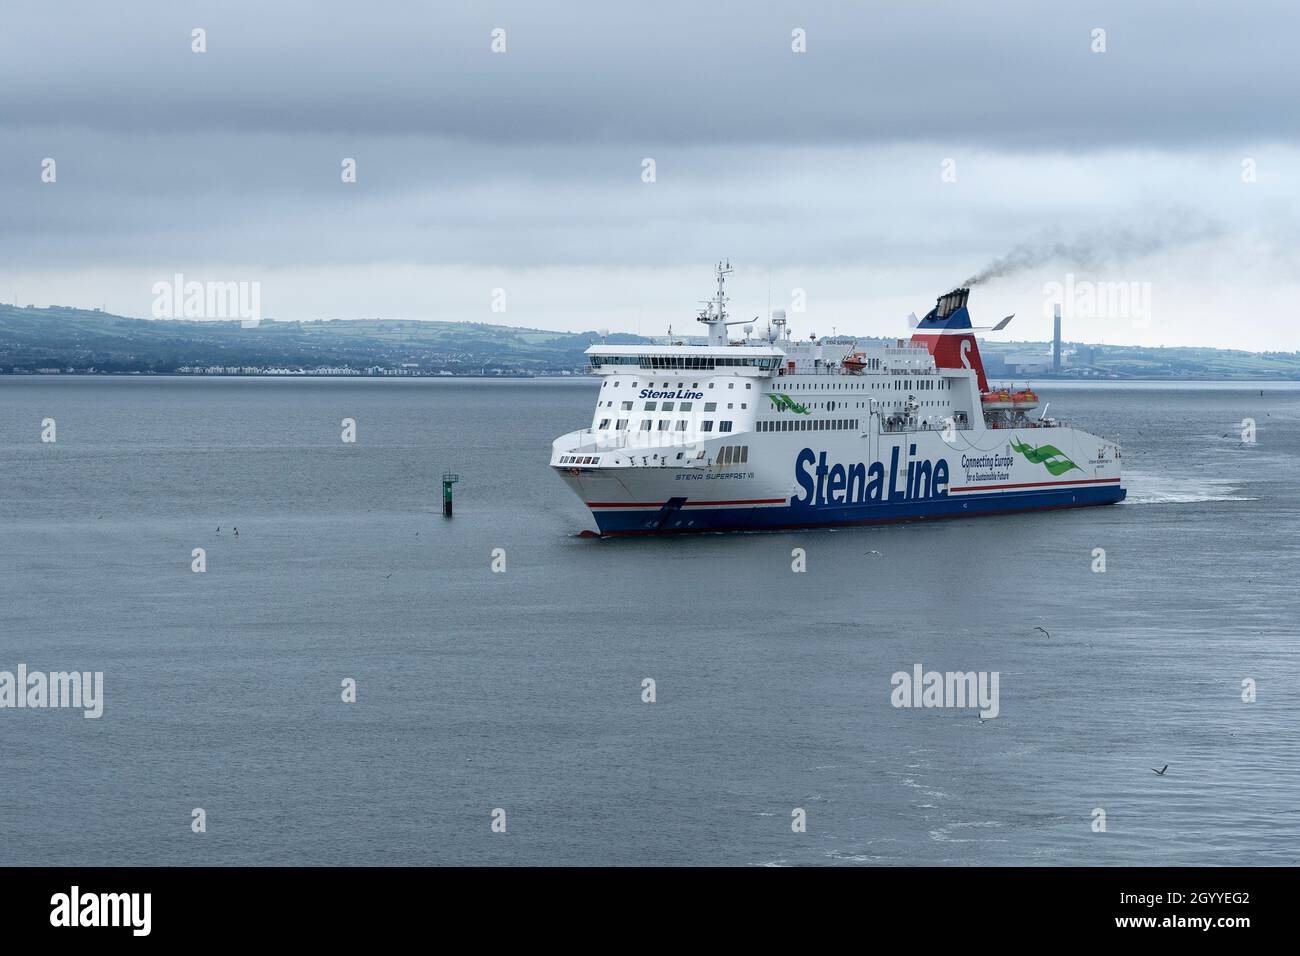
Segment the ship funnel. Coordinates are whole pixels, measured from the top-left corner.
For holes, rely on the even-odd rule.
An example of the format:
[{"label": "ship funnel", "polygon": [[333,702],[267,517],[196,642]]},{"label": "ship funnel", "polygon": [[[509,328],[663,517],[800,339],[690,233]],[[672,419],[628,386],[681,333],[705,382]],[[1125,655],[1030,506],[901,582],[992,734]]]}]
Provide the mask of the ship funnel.
[{"label": "ship funnel", "polygon": [[933,315],[939,319],[945,318],[958,310],[966,306],[969,293],[969,289],[957,289],[938,298]]},{"label": "ship funnel", "polygon": [[926,345],[939,368],[968,368],[975,372],[978,386],[981,392],[987,392],[988,386],[967,306],[970,289],[959,288],[938,297],[935,306],[915,327],[911,341]]}]

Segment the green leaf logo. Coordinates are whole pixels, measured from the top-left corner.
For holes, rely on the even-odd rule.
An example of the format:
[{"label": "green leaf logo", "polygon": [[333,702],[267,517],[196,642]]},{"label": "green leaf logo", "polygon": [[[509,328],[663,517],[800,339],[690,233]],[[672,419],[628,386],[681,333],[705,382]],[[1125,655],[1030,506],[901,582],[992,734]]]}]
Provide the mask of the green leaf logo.
[{"label": "green leaf logo", "polygon": [[1031,463],[1042,464],[1055,478],[1071,470],[1083,470],[1053,445],[1048,444],[1035,447],[1013,438],[1010,443],[1013,450],[1020,454]]},{"label": "green leaf logo", "polygon": [[798,414],[809,415],[811,411],[805,406],[795,402],[786,394],[772,392],[774,393],[768,393],[768,397],[777,409],[785,409]]}]

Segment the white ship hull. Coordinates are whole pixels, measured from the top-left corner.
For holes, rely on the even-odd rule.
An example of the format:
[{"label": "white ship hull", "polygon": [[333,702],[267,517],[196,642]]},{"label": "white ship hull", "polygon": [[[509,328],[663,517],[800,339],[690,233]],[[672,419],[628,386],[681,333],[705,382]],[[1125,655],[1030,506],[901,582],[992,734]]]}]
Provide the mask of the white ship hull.
[{"label": "white ship hull", "polygon": [[[1113,444],[1079,429],[1056,427],[958,432],[947,442],[941,430],[873,435],[870,430],[735,435],[685,446],[618,448],[573,457],[568,450],[583,447],[581,432],[561,437],[553,449],[552,467],[591,511],[601,534],[621,534],[797,528],[866,524],[1106,504],[1123,500],[1118,452]],[[723,446],[748,448],[745,464],[718,464]],[[560,464],[561,458],[597,458],[597,464]]]}]

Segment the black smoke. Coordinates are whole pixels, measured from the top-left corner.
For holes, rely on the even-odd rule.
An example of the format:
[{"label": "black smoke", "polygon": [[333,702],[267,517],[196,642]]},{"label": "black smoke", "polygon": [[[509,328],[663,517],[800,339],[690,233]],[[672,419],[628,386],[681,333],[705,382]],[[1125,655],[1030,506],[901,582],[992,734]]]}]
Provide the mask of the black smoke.
[{"label": "black smoke", "polygon": [[1063,267],[1068,271],[1083,274],[1095,273],[1175,247],[1213,238],[1221,234],[1222,226],[1188,211],[1176,211],[1156,221],[1135,227],[1124,227],[1113,231],[1079,236],[1066,240],[1045,236],[1038,241],[1019,244],[1006,254],[995,259],[963,282],[962,286],[971,287],[1018,274],[1049,264]]}]

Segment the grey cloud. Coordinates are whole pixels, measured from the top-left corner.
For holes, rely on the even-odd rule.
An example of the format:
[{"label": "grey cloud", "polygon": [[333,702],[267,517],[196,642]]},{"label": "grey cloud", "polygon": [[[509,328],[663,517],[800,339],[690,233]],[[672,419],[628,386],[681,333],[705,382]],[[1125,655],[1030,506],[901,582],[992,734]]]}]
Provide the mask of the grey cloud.
[{"label": "grey cloud", "polygon": [[[157,0],[121,5],[83,1],[65,4],[20,2],[10,11],[0,45],[0,114],[6,127],[68,125],[119,131],[333,132],[341,135],[453,137],[493,143],[884,143],[919,139],[1016,150],[1068,147],[1078,149],[1296,139],[1295,127],[1284,123],[1297,94],[1288,2],[1270,0],[1239,9],[1216,2],[1098,2],[1079,9],[1023,0],[990,5],[938,2],[889,5],[740,2],[426,4],[413,2],[234,3],[192,6]],[[209,53],[191,54],[188,31],[198,24],[209,30]],[[510,47],[504,56],[489,53],[489,30],[505,27]],[[808,53],[790,53],[790,30],[807,29]],[[1090,52],[1090,30],[1107,29],[1107,53]]]},{"label": "grey cloud", "polygon": [[[512,301],[550,302],[536,322],[578,323],[567,303],[598,283],[608,298],[599,308],[641,316],[640,307],[612,300],[680,281],[663,299],[689,304],[699,297],[694,276],[726,254],[760,278],[769,270],[817,287],[847,328],[864,283],[900,316],[958,277],[1008,254],[1027,270],[983,296],[1019,294],[1066,268],[1138,262],[1142,274],[1165,275],[1199,244],[1254,270],[1241,298],[1268,309],[1294,275],[1300,150],[1291,116],[1296,92],[1286,4],[1265,0],[1243,13],[1209,3],[1093,3],[1082,9],[1036,2],[861,4],[670,2],[652,4],[355,2],[63,3],[8,0],[0,43],[0,275],[3,287],[60,303],[74,287],[99,304],[101,287],[146,289],[149,275],[281,275],[266,287],[281,315],[374,314],[377,300],[395,314],[430,314],[424,275],[468,276],[455,301],[477,305],[496,274],[528,275],[527,292]],[[1159,243],[1142,239],[1172,209],[1215,228],[1200,239]],[[338,179],[342,157],[358,159],[360,181],[346,187]],[[60,163],[57,185],[39,182],[39,161],[49,155]],[[1243,156],[1259,160],[1259,183],[1246,187],[1238,174]],[[489,30],[507,28],[509,53],[489,53]],[[193,26],[208,29],[209,53],[189,52]],[[315,291],[290,281],[320,282],[322,274],[356,277]],[[793,27],[808,30],[808,54],[789,52]],[[1108,53],[1089,52],[1091,28],[1107,29]],[[657,182],[640,182],[642,158],[656,159]],[[957,182],[940,180],[943,159],[956,160]]]}]

